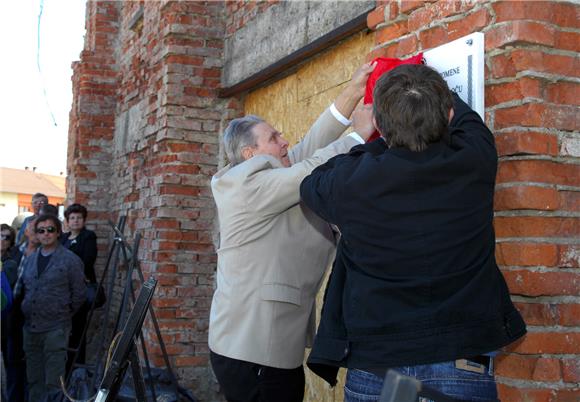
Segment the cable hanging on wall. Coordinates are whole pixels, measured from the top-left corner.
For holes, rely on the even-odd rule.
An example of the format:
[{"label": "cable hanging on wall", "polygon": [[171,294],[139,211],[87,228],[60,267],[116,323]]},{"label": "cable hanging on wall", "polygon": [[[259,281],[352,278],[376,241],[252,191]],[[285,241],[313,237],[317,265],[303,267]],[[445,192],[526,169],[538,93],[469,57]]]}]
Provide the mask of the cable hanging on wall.
[{"label": "cable hanging on wall", "polygon": [[44,4],[44,0],[40,0],[40,8],[38,17],[37,32],[37,53],[36,57],[37,65],[42,84],[42,89],[46,105],[49,113],[53,122],[54,126],[58,126],[54,115],[50,106],[47,94],[46,87],[40,64],[40,40],[41,32],[40,34],[41,24],[41,20],[43,12]]}]

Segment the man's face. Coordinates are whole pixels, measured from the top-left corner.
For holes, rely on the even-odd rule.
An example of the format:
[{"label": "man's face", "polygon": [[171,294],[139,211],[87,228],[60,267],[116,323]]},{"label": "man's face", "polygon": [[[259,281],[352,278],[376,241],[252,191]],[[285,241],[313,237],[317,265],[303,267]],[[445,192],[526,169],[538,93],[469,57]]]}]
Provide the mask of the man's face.
[{"label": "man's face", "polygon": [[48,202],[48,200],[47,199],[43,197],[38,197],[40,198],[33,198],[32,200],[32,204],[33,210],[35,215],[38,215],[42,206],[47,204]]},{"label": "man's face", "polygon": [[57,245],[58,239],[59,234],[56,226],[52,220],[47,220],[37,224],[36,229],[36,234],[39,241],[42,246],[46,248],[51,248]]},{"label": "man's face", "polygon": [[11,238],[12,236],[10,231],[8,230],[2,230],[1,233],[1,240],[0,244],[1,248],[1,252],[4,253],[10,246],[12,240]]},{"label": "man's face", "polygon": [[289,143],[283,138],[282,134],[267,123],[263,122],[256,125],[252,130],[256,141],[256,146],[251,148],[251,156],[263,154],[270,155],[274,157],[280,161],[284,167],[289,167],[291,164],[288,155],[288,147]]},{"label": "man's face", "polygon": [[78,213],[74,212],[69,214],[67,221],[68,227],[70,230],[79,231],[84,227],[84,219],[82,213]]}]

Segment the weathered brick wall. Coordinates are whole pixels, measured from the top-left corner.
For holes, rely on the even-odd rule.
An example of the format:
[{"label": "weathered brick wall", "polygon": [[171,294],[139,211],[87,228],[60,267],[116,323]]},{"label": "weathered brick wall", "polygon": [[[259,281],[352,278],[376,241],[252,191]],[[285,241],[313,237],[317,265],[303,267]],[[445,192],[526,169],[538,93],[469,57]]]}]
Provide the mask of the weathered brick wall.
[{"label": "weathered brick wall", "polygon": [[225,18],[226,30],[226,37],[241,29],[259,14],[271,6],[281,1],[279,0],[259,0],[255,1],[237,0],[225,1],[226,14]]},{"label": "weathered brick wall", "polygon": [[[213,242],[214,206],[209,187],[209,180],[217,168],[219,135],[223,119],[240,114],[239,101],[217,99],[217,89],[220,85],[224,29],[223,4],[218,2],[93,2],[88,2],[86,43],[80,61],[74,65],[74,101],[70,127],[68,200],[85,203],[92,212],[90,223],[97,227],[104,242],[111,236],[107,220],[116,220],[120,214],[128,216],[126,233],[130,240],[138,230],[143,236],[139,257],[145,276],[153,273],[159,282],[153,303],[172,364],[183,384],[202,400],[218,399],[208,364],[207,330],[216,259]],[[150,343],[150,358],[155,365],[164,366],[151,325],[147,325],[146,333]]]},{"label": "weathered brick wall", "polygon": [[115,40],[118,30],[118,6],[114,3],[87,2],[87,12],[85,46],[81,54],[81,61],[73,63],[73,102],[70,114],[67,169],[67,203],[77,202],[85,205],[89,211],[90,226],[102,236],[107,232],[108,206],[110,198],[109,186],[111,151],[113,138],[118,77],[115,60]]},{"label": "weathered brick wall", "polygon": [[517,306],[528,324],[529,334],[521,341],[511,346],[496,359],[500,394],[504,401],[570,401],[580,399],[580,271],[579,221],[580,201],[580,138],[578,134],[580,127],[580,66],[578,52],[580,48],[580,7],[570,2],[506,1],[433,1],[384,1],[368,18],[369,28],[376,30],[376,48],[369,56],[404,57],[445,43],[476,31],[485,32],[486,70],[486,120],[495,135],[500,158],[495,199],[495,224],[497,240],[497,258]]}]

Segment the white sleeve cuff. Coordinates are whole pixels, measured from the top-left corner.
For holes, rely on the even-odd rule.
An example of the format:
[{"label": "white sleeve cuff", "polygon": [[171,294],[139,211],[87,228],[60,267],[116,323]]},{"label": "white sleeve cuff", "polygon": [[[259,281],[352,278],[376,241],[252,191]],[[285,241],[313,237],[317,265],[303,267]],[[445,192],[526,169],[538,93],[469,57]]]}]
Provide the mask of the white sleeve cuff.
[{"label": "white sleeve cuff", "polygon": [[342,124],[346,126],[350,126],[351,122],[351,121],[340,113],[336,107],[334,103],[332,103],[330,107],[330,111],[335,118]]},{"label": "white sleeve cuff", "polygon": [[365,142],[361,136],[357,133],[355,132],[353,132],[347,135],[349,136],[356,140],[361,144],[364,144]]}]

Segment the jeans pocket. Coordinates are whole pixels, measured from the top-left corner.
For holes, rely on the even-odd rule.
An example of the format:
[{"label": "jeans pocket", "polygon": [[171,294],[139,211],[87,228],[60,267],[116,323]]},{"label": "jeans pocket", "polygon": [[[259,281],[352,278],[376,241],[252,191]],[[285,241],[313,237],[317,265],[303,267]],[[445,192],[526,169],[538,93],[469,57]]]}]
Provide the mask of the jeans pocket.
[{"label": "jeans pocket", "polygon": [[344,387],[344,398],[345,402],[363,402],[378,401],[380,396],[383,385],[383,379],[371,373],[365,371],[354,369],[348,369],[346,383]]},{"label": "jeans pocket", "polygon": [[422,366],[423,372],[417,377],[422,381],[424,386],[437,390],[454,398],[478,401],[491,401],[497,399],[497,395],[496,384],[493,375],[489,374],[486,366],[472,368],[484,372],[479,372],[458,368],[454,362],[432,364],[430,374],[427,366]]}]

